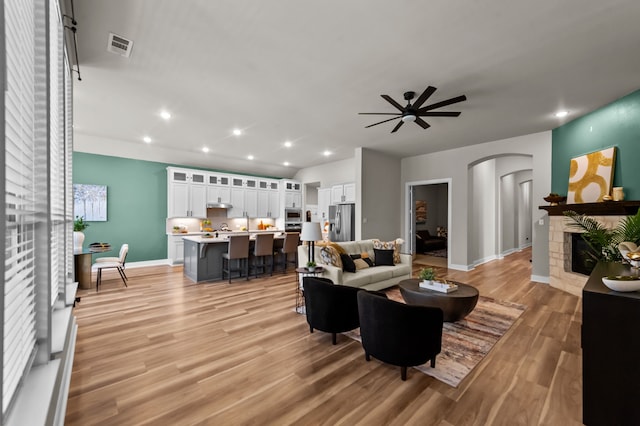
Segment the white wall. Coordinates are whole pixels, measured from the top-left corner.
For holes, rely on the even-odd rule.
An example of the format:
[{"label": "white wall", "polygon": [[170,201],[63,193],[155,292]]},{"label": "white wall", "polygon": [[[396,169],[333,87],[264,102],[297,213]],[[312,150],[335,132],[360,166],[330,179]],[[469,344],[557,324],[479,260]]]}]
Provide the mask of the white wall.
[{"label": "white wall", "polygon": [[401,162],[399,158],[386,155],[371,149],[360,148],[356,150],[356,166],[357,172],[361,178],[356,180],[357,201],[356,206],[356,239],[378,238],[382,240],[392,240],[402,236],[401,219],[403,213],[403,206],[401,202],[401,193],[400,172]]},{"label": "white wall", "polygon": [[497,246],[496,242],[497,236],[496,223],[497,219],[496,210],[497,201],[496,188],[496,159],[492,159],[478,163],[469,169],[471,186],[469,211],[468,246],[469,258],[474,265],[488,261],[496,258]]},{"label": "white wall", "polygon": [[520,211],[525,213],[518,216],[518,247],[521,248],[531,245],[532,237],[532,208],[534,208],[532,196],[532,180],[530,178],[519,183],[518,200],[519,211]]},{"label": "white wall", "polygon": [[[452,199],[451,225],[449,229],[450,262],[453,268],[468,269],[474,267],[468,251],[469,236],[474,230],[469,230],[468,211],[470,206],[471,180],[468,167],[482,159],[507,155],[527,155],[531,156],[533,182],[531,191],[533,204],[530,209],[533,226],[532,242],[533,246],[533,263],[532,274],[536,279],[543,280],[549,276],[548,251],[548,218],[545,211],[537,209],[537,205],[542,204],[542,198],[549,193],[551,185],[551,131],[538,133],[429,154],[401,159],[402,204],[406,205],[406,188],[408,183],[450,178]],[[406,229],[406,217],[402,214],[402,229]],[[543,225],[536,224],[539,218],[545,219]]]},{"label": "white wall", "polygon": [[325,188],[330,187],[335,184],[339,184],[357,181],[355,166],[355,157],[347,159],[298,170],[293,179],[302,182],[303,184],[319,182],[321,188]]}]

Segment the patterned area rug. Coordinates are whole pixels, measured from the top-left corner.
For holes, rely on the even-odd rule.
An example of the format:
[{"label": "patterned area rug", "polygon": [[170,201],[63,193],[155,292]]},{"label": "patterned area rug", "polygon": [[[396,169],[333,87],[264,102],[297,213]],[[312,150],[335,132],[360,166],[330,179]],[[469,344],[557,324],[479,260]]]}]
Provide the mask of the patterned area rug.
[{"label": "patterned area rug", "polygon": [[446,248],[444,249],[434,250],[425,252],[424,254],[426,255],[438,257],[447,258],[448,256],[448,252]]},{"label": "patterned area rug", "polygon": [[[501,301],[486,297],[480,296],[474,311],[463,320],[453,323],[444,323],[443,329],[442,352],[436,357],[436,368],[430,368],[429,363],[414,368],[443,382],[453,387],[457,387],[462,380],[475,368],[490,351],[497,342],[509,329],[525,310],[526,306],[509,302]],[[389,298],[404,303],[398,287],[394,287],[386,291]],[[359,329],[343,334],[360,342]]]}]

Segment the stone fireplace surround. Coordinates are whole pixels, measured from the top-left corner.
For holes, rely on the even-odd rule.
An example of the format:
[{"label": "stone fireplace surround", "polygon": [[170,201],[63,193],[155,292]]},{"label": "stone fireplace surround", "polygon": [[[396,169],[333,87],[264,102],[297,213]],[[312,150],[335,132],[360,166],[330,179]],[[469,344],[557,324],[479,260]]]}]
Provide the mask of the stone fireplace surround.
[{"label": "stone fireplace surround", "polygon": [[568,226],[568,219],[563,215],[564,211],[572,210],[578,213],[591,216],[608,228],[615,228],[622,218],[635,214],[640,206],[640,201],[631,201],[613,202],[609,202],[551,206],[540,206],[540,208],[548,211],[550,217],[549,234],[549,261],[550,285],[574,295],[581,296],[583,287],[589,277],[571,271],[571,234],[581,230]]}]

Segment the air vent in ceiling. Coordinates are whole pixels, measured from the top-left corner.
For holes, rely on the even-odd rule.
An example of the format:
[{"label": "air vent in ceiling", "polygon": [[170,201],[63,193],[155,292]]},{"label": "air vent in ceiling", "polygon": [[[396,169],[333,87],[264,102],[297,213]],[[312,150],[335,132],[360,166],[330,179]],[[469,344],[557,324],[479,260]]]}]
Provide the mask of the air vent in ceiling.
[{"label": "air vent in ceiling", "polygon": [[130,56],[133,45],[133,41],[112,33],[110,32],[108,42],[107,51],[126,57]]}]

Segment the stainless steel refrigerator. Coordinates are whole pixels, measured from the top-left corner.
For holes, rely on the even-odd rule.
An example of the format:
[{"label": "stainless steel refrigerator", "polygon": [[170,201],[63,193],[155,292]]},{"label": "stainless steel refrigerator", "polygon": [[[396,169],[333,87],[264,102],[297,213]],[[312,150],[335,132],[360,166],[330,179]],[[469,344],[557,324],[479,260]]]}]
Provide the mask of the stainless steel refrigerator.
[{"label": "stainless steel refrigerator", "polygon": [[329,239],[334,242],[347,241],[351,241],[355,240],[355,204],[338,204],[329,206]]}]

